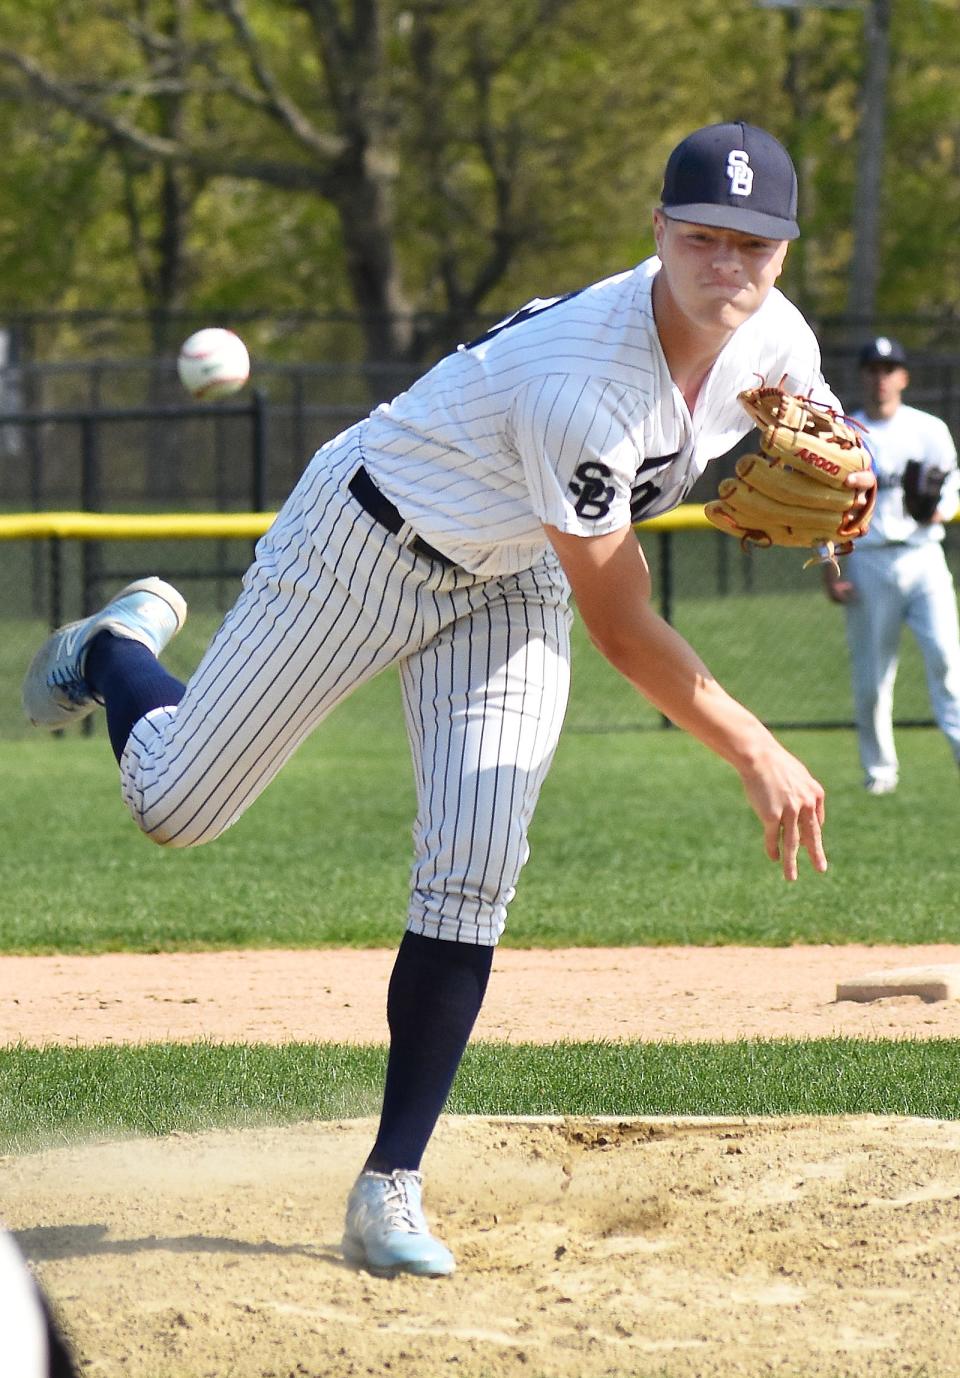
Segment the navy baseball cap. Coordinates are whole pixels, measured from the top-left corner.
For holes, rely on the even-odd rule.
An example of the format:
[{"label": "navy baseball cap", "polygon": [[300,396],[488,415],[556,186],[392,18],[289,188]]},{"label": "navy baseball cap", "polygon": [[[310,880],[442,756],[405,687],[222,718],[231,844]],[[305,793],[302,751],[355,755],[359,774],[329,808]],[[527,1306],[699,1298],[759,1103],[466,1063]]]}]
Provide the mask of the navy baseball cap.
[{"label": "navy baseball cap", "polygon": [[864,345],[860,350],[859,363],[861,367],[868,367],[873,364],[883,363],[893,366],[907,367],[907,357],[905,349],[898,340],[885,336],[878,336]]},{"label": "navy baseball cap", "polygon": [[742,122],[709,125],[690,134],[672,151],[666,166],[661,199],[663,212],[672,219],[733,230],[766,238],[792,240],[800,235],[797,219],[797,175],[789,153],[773,135],[758,127]]}]

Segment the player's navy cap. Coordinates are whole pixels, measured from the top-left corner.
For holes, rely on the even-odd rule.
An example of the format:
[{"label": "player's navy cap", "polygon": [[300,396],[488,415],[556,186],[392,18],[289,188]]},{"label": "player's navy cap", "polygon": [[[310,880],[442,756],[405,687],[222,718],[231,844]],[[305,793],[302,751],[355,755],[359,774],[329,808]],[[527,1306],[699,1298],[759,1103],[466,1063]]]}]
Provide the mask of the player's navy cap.
[{"label": "player's navy cap", "polygon": [[692,133],[673,150],[667,162],[661,199],[664,212],[672,219],[730,229],[766,238],[793,240],[800,235],[797,219],[797,175],[789,153],[776,138],[761,128],[742,122],[709,125]]},{"label": "player's navy cap", "polygon": [[879,336],[863,345],[859,355],[859,363],[861,367],[868,367],[873,364],[882,363],[896,366],[907,367],[907,355],[905,349],[898,340],[885,336]]}]

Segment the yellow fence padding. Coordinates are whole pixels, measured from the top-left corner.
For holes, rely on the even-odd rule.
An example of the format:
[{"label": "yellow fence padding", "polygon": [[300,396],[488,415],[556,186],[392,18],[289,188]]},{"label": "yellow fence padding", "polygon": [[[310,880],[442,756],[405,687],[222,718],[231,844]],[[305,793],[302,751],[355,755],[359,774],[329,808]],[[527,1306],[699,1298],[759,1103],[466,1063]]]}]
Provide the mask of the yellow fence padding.
[{"label": "yellow fence padding", "polygon": [[162,513],[154,514],[78,512],[38,512],[0,515],[0,540],[56,538],[78,540],[123,540],[256,538],[266,531],[276,513]]},{"label": "yellow fence padding", "polygon": [[[85,511],[47,511],[0,515],[0,540],[60,538],[74,540],[253,539],[264,533],[275,517],[275,512],[197,513],[97,513]],[[686,503],[671,512],[638,524],[640,531],[711,529],[700,505]]]}]

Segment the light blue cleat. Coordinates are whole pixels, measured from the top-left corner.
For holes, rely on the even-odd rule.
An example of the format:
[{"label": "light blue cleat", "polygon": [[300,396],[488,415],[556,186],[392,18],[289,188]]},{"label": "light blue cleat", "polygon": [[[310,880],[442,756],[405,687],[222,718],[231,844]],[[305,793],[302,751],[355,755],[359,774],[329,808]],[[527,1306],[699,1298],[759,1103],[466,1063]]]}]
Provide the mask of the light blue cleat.
[{"label": "light blue cleat", "polygon": [[32,725],[54,730],[82,720],[98,706],[98,701],[84,679],[84,662],[87,649],[93,637],[101,631],[108,631],[119,637],[141,642],[157,656],[185,623],[187,611],[186,602],[176,589],[157,577],[146,577],[128,585],[97,613],[62,627],[47,639],[33,658],[23,683],[22,702],[24,713]]},{"label": "light blue cleat", "polygon": [[347,1261],[378,1276],[391,1277],[403,1272],[424,1276],[445,1276],[454,1272],[455,1262],[451,1252],[430,1234],[421,1204],[422,1178],[420,1172],[398,1169],[388,1174],[364,1170],[354,1185],[348,1199],[342,1249]]}]

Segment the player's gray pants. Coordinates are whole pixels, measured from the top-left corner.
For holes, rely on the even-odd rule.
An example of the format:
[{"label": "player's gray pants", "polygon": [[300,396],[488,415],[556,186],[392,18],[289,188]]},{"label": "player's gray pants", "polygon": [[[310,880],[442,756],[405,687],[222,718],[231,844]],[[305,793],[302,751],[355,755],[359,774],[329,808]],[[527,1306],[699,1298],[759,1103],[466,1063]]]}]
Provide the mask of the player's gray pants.
[{"label": "player's gray pants", "polygon": [[846,604],[846,624],[860,756],[867,781],[895,784],[899,775],[893,728],[893,700],[902,626],[906,624],[914,634],[923,658],[930,701],[935,720],[948,739],[955,759],[960,763],[960,636],[955,588],[940,543],[859,548],[848,559],[848,575],[856,591],[856,601]]},{"label": "player's gray pants", "polygon": [[527,850],[527,828],[556,746],[568,696],[569,666],[568,584],[552,551],[531,569],[505,577],[480,578],[411,552],[408,526],[393,536],[368,515],[346,488],[362,459],[351,431],[318,453],[262,541],[241,593],[195,672],[178,707],[156,709],[135,725],[120,762],[123,796],[139,826],[156,842],[182,848],[215,839],[241,815],[318,723],[351,692],[388,666],[398,665],[418,798],[409,927],[420,934],[487,945],[497,943]]}]

